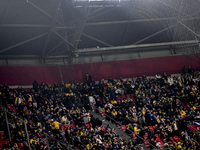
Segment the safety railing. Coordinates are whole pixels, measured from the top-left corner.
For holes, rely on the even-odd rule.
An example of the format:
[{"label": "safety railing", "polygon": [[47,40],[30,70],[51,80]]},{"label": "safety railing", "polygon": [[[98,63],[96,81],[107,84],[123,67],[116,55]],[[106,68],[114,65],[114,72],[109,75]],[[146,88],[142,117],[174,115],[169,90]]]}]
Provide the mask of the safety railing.
[{"label": "safety railing", "polygon": [[[145,141],[146,142],[155,149],[156,149],[156,147],[150,143],[149,142],[138,135],[136,134],[132,131],[129,129],[125,129],[127,130],[131,133],[133,134],[133,132],[135,134],[137,138],[141,139],[144,143],[145,145]],[[106,117],[110,118],[111,120],[122,127],[122,124],[118,121],[117,121],[110,116],[105,113]],[[96,107],[95,110],[98,110]],[[91,108],[91,107],[90,106],[90,108]]]},{"label": "safety railing", "polygon": [[[58,140],[52,137],[47,133],[45,133],[46,140],[47,142],[47,146],[48,150],[52,149],[51,148],[51,144],[50,146],[49,140],[53,140],[53,141],[57,142],[65,148],[63,149],[72,150],[74,149],[69,146],[64,144]],[[54,146],[54,145],[53,144],[53,146]]]},{"label": "safety railing", "polygon": [[[12,116],[15,117],[24,123],[26,135],[27,137],[27,139],[29,150],[31,150],[31,147],[29,137],[27,126],[27,124],[25,120],[24,121],[20,115],[20,117],[15,115],[8,111],[7,111],[5,107],[0,104],[0,109],[2,109],[4,111],[6,120],[7,128],[9,136],[9,140],[12,141],[10,131],[10,130],[8,123],[9,124],[8,122],[7,113]],[[63,146],[69,150],[72,150],[72,148],[66,145],[54,138],[48,135],[48,132],[45,132],[45,137],[46,135],[45,139],[46,137],[47,144],[49,144],[48,141],[48,139],[51,139],[59,143]],[[47,145],[47,149],[50,150],[50,145]],[[28,123],[32,124],[31,122]],[[87,146],[85,145],[84,145],[85,147]]]},{"label": "safety railing", "polygon": [[25,128],[25,132],[27,137],[27,141],[29,149],[30,150],[31,150],[30,142],[29,137],[27,126],[27,125],[26,121],[22,119],[8,111],[7,111],[5,107],[1,105],[0,108],[4,111],[6,120],[7,128],[10,142],[11,140],[12,142],[11,135],[11,134],[8,121],[7,113],[12,116],[17,118],[18,119],[23,122]]}]

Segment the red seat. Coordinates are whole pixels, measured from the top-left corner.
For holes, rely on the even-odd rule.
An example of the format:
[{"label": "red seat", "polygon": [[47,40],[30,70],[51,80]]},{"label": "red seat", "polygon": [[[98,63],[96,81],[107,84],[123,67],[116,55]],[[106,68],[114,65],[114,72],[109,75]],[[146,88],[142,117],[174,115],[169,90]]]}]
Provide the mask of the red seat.
[{"label": "red seat", "polygon": [[88,122],[86,125],[85,123],[85,127],[89,127],[90,129],[90,124]]},{"label": "red seat", "polygon": [[21,149],[22,145],[22,143],[17,143],[19,149]]},{"label": "red seat", "polygon": [[158,141],[161,142],[160,135],[159,134],[155,134],[156,138],[154,141]]},{"label": "red seat", "polygon": [[73,123],[69,125],[73,128],[75,128],[75,124]]},{"label": "red seat", "polygon": [[124,125],[121,126],[122,130],[126,130],[126,126]]},{"label": "red seat", "polygon": [[182,106],[185,108],[187,108],[187,105],[186,107],[184,103],[182,103]]},{"label": "red seat", "polygon": [[171,136],[170,138],[174,144],[174,142],[175,142],[173,138]]},{"label": "red seat", "polygon": [[148,133],[146,132],[144,136],[146,139],[148,137]]},{"label": "red seat", "polygon": [[62,126],[62,129],[65,130],[66,129],[65,126]]},{"label": "red seat", "polygon": [[117,100],[122,100],[122,97],[119,95],[117,98]]},{"label": "red seat", "polygon": [[0,132],[0,137],[3,136],[4,138],[5,134],[3,131],[1,134]]},{"label": "red seat", "polygon": [[9,145],[10,142],[9,139],[6,139],[6,141]]},{"label": "red seat", "polygon": [[0,145],[3,145],[4,143],[4,141],[0,141]]},{"label": "red seat", "polygon": [[12,107],[12,106],[8,104],[8,108],[11,109]]},{"label": "red seat", "polygon": [[174,139],[179,142],[180,140],[178,136],[174,136]]},{"label": "red seat", "polygon": [[136,133],[132,133],[133,138],[136,139],[138,137],[134,134]]},{"label": "red seat", "polygon": [[101,97],[98,97],[96,98],[100,100],[98,101],[102,101]]},{"label": "red seat", "polygon": [[121,98],[124,99],[125,98],[126,100],[126,95],[121,95]]},{"label": "red seat", "polygon": [[154,127],[152,126],[148,126],[148,128],[152,130],[153,131],[154,131]]},{"label": "red seat", "polygon": [[101,115],[103,117],[107,116],[106,115],[104,111]]},{"label": "red seat", "polygon": [[4,136],[1,136],[0,139],[0,141],[4,141],[5,140]]}]

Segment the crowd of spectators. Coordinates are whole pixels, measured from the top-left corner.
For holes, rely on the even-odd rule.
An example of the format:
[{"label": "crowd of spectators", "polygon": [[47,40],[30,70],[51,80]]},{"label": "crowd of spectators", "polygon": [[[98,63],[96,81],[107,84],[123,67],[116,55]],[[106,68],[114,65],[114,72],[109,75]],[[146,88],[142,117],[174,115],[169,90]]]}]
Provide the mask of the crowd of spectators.
[{"label": "crowd of spectators", "polygon": [[[2,105],[15,115],[23,119],[21,120],[9,115],[9,125],[11,132],[11,141],[5,141],[1,148],[4,149],[28,149],[28,145],[23,121],[26,122],[32,150],[41,150],[46,149],[48,145],[53,149],[67,149],[78,147],[81,149],[87,148],[88,149],[138,149],[137,145],[143,142],[138,136],[142,137],[147,142],[156,147],[172,147],[175,149],[198,149],[200,140],[197,135],[188,130],[187,126],[187,122],[191,122],[200,119],[200,114],[198,108],[200,100],[200,94],[199,90],[200,84],[200,73],[190,68],[184,67],[183,74],[174,76],[164,73],[163,75],[157,74],[153,77],[146,77],[145,75],[124,81],[121,77],[118,81],[111,78],[106,82],[104,79],[98,82],[93,81],[92,76],[87,74],[84,83],[77,83],[74,81],[70,83],[49,85],[45,83],[39,84],[35,80],[32,89],[22,89],[24,88],[11,89],[6,85],[0,86],[0,96]],[[126,131],[128,135],[134,132],[136,136],[136,140],[132,138],[129,140],[123,139],[117,135],[115,128],[106,127],[102,126],[102,120],[95,118],[90,114],[90,110],[105,114],[107,119],[113,118],[112,122],[117,124],[126,126]],[[5,132],[5,139],[8,139],[4,115],[1,109],[1,131]],[[164,142],[156,141],[157,135]],[[173,138],[175,135],[179,140]]]}]

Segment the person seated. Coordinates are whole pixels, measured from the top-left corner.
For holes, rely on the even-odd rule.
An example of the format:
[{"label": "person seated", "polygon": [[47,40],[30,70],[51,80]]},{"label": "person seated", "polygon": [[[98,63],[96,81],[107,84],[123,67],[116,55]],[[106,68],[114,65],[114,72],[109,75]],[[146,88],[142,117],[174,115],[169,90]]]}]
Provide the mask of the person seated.
[{"label": "person seated", "polygon": [[114,108],[112,112],[111,111],[112,116],[116,117],[118,113],[117,112]]},{"label": "person seated", "polygon": [[133,102],[133,101],[128,95],[126,100],[128,104]]},{"label": "person seated", "polygon": [[65,113],[61,120],[62,125],[63,124],[68,124],[66,123],[70,124],[70,121],[68,119],[66,114]]},{"label": "person seated", "polygon": [[80,112],[81,112],[79,108],[77,107],[76,106],[76,110],[75,110],[78,115],[80,116]]},{"label": "person seated", "polygon": [[87,112],[87,109],[86,111],[85,107],[82,107],[81,113],[82,113],[84,117]]},{"label": "person seated", "polygon": [[87,146],[86,146],[88,150],[92,149],[93,147],[93,145],[90,141],[89,145],[88,143]]},{"label": "person seated", "polygon": [[113,105],[118,103],[117,102],[115,99],[114,99],[112,99],[111,102]]},{"label": "person seated", "polygon": [[127,134],[131,134],[131,132],[134,132],[134,129],[132,125],[130,124],[132,123],[129,123],[127,129],[126,127],[126,132]]},{"label": "person seated", "polygon": [[65,94],[67,95],[65,96],[73,96],[75,94],[71,91],[73,90],[69,90],[69,92]]}]

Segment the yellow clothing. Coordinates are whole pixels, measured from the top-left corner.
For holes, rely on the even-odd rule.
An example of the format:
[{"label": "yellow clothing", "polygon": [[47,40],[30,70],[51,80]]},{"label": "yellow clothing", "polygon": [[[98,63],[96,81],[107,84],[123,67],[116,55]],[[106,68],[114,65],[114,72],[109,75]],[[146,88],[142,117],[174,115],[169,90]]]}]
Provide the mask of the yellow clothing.
[{"label": "yellow clothing", "polygon": [[115,116],[117,115],[117,111],[112,111],[112,115]]},{"label": "yellow clothing", "polygon": [[66,84],[66,87],[70,87],[72,85],[70,84]]},{"label": "yellow clothing", "polygon": [[24,98],[22,98],[16,97],[15,100],[15,104],[19,105],[20,104],[24,102]]},{"label": "yellow clothing", "polygon": [[132,126],[128,126],[127,129],[132,129]]},{"label": "yellow clothing", "polygon": [[54,123],[53,121],[53,126],[54,124],[55,129],[59,129],[59,122],[55,121]]},{"label": "yellow clothing", "polygon": [[20,135],[24,133],[24,131],[22,131],[20,132],[19,130],[18,134]]},{"label": "yellow clothing", "polygon": [[186,115],[185,111],[181,110],[180,113],[180,115]]},{"label": "yellow clothing", "polygon": [[80,133],[81,137],[83,134],[82,130]]},{"label": "yellow clothing", "polygon": [[31,145],[33,142],[37,143],[39,142],[33,139],[31,139],[30,142]]},{"label": "yellow clothing", "polygon": [[197,107],[193,106],[193,110],[195,113],[196,108]]},{"label": "yellow clothing", "polygon": [[117,104],[117,101],[115,100],[111,100],[112,105],[113,104]]},{"label": "yellow clothing", "polygon": [[107,83],[108,87],[111,87],[112,85],[112,83]]},{"label": "yellow clothing", "polygon": [[106,110],[107,113],[110,113],[110,110]]},{"label": "yellow clothing", "polygon": [[178,82],[180,87],[182,87],[182,85],[180,81]]},{"label": "yellow clothing", "polygon": [[157,123],[160,123],[160,118],[157,118]]},{"label": "yellow clothing", "polygon": [[29,95],[28,102],[32,102],[32,97],[33,96]]},{"label": "yellow clothing", "polygon": [[178,145],[178,149],[182,149],[182,146],[180,145]]},{"label": "yellow clothing", "polygon": [[116,134],[116,129],[114,128],[113,127],[112,132]]},{"label": "yellow clothing", "polygon": [[121,83],[119,82],[117,82],[117,85],[121,85]]},{"label": "yellow clothing", "polygon": [[140,129],[139,129],[136,127],[134,127],[134,132],[135,134],[139,134],[140,133]]},{"label": "yellow clothing", "polygon": [[82,113],[86,113],[86,110],[84,109],[82,109]]},{"label": "yellow clothing", "polygon": [[88,144],[87,144],[86,148],[87,146],[87,149],[91,149],[93,147],[92,143]]},{"label": "yellow clothing", "polygon": [[76,112],[79,113],[80,113],[80,109],[76,109]]},{"label": "yellow clothing", "polygon": [[71,93],[66,93],[66,96],[68,96],[71,95],[69,96],[73,95],[73,92],[69,92]]}]

